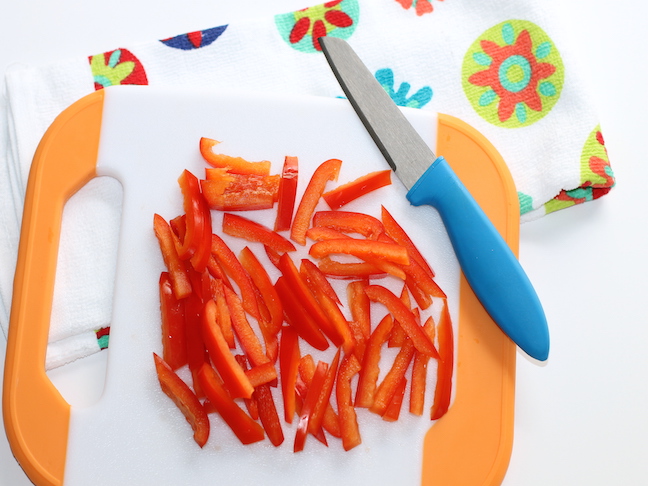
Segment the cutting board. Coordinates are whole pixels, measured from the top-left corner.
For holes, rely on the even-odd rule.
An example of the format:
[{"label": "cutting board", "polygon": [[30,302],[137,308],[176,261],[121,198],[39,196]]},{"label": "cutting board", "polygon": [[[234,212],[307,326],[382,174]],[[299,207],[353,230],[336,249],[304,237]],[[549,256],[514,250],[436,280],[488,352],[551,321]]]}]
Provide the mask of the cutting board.
[{"label": "cutting board", "polygon": [[[152,352],[161,353],[159,304],[157,282],[163,264],[152,228],[154,212],[169,219],[183,212],[177,178],[185,167],[201,178],[206,165],[197,148],[201,136],[222,140],[218,151],[252,160],[271,160],[273,173],[279,173],[286,154],[300,157],[299,199],[314,168],[329,157],[343,160],[339,183],[387,166],[346,100],[256,93],[214,93],[129,86],[103,89],[78,101],[59,116],[44,137],[35,156],[27,190],[6,358],[3,398],[4,423],[14,456],[36,485],[193,484],[285,485],[290,484],[432,484],[490,485],[502,482],[512,449],[515,348],[485,313],[461,274],[438,214],[430,207],[415,208],[406,203],[404,186],[397,182],[349,205],[349,210],[377,211],[383,203],[412,237],[436,271],[438,284],[446,291],[455,329],[456,348],[454,395],[450,411],[437,422],[403,412],[398,423],[385,423],[365,410],[358,411],[363,444],[347,453],[333,440],[328,448],[311,439],[302,453],[291,452],[295,424],[284,429],[287,439],[283,446],[275,449],[268,441],[243,447],[215,416],[210,439],[204,449],[196,447],[184,418],[160,389],[153,367]],[[46,376],[44,367],[62,215],[66,200],[96,175],[115,177],[124,189],[105,388],[100,399],[88,407],[69,406]],[[510,245],[517,252],[519,220],[516,190],[505,164],[491,144],[475,130],[454,117],[405,108],[406,115],[436,153],[444,155]],[[214,231],[220,230],[215,216]]]}]

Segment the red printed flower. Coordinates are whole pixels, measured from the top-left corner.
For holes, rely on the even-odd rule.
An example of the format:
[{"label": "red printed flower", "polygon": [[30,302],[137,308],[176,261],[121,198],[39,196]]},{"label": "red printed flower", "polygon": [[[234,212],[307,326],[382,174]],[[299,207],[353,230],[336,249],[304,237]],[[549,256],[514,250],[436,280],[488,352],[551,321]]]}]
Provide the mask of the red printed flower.
[{"label": "red printed flower", "polygon": [[318,41],[319,37],[326,36],[328,33],[336,28],[344,28],[352,26],[354,22],[352,18],[341,9],[342,0],[335,0],[320,5],[300,10],[295,13],[296,21],[289,35],[289,40],[291,44],[296,44],[302,40],[306,35],[311,35],[313,46],[317,51],[322,51]]},{"label": "red printed flower", "polygon": [[479,86],[490,87],[499,98],[498,113],[499,121],[504,122],[511,117],[519,103],[523,103],[531,109],[538,112],[542,110],[542,102],[538,88],[540,81],[552,75],[556,70],[555,66],[548,63],[538,62],[533,52],[532,38],[527,30],[522,30],[514,43],[501,46],[491,40],[482,40],[480,44],[483,51],[491,60],[488,69],[475,73],[469,77],[468,81],[472,84]]}]

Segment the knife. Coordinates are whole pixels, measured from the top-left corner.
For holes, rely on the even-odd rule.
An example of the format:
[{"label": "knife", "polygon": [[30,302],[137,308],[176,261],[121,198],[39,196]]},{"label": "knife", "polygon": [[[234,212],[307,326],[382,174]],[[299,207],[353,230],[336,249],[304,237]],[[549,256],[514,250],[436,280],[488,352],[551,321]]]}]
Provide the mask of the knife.
[{"label": "knife", "polygon": [[546,318],[537,294],[520,264],[502,237],[442,156],[437,157],[407,120],[403,114],[346,41],[328,36],[319,38],[320,45],[333,72],[351,104],[390,166],[408,190],[406,198],[413,206],[430,205],[439,212],[462,270],[473,291],[493,320],[525,353],[538,360],[545,361],[549,353],[549,334]]}]

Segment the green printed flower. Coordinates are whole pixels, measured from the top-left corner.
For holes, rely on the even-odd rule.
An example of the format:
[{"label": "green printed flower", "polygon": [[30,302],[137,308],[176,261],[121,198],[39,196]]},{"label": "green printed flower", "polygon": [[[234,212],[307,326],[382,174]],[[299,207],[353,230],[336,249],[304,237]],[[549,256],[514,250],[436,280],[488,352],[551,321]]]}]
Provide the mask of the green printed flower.
[{"label": "green printed flower", "polygon": [[118,49],[89,57],[90,66],[95,85],[95,89],[99,89],[111,86],[127,84],[147,85],[148,81],[143,66],[135,56],[129,51],[125,49]]},{"label": "green printed flower", "polygon": [[473,107],[481,116],[492,124],[508,128],[514,128],[531,125],[546,115],[559,99],[564,79],[564,68],[560,55],[549,37],[536,25],[528,21],[512,20],[497,25],[488,30],[474,42],[465,55],[462,74],[464,90]]}]

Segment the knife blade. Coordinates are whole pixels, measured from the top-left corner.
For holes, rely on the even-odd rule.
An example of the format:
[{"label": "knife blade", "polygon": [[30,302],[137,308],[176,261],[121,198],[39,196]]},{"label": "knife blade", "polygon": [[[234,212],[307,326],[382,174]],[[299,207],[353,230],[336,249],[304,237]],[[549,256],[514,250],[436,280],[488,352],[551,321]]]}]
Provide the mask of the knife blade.
[{"label": "knife blade", "polygon": [[443,157],[437,157],[408,121],[405,116],[345,40],[328,36],[319,38],[320,46],[333,72],[349,101],[388,163],[407,189],[407,199],[413,206],[430,205],[439,212],[462,270],[473,291],[493,320],[525,353],[538,360],[545,361],[549,353],[549,331],[543,308],[531,283],[517,259],[499,233]]}]

